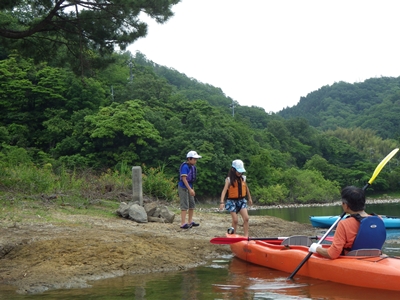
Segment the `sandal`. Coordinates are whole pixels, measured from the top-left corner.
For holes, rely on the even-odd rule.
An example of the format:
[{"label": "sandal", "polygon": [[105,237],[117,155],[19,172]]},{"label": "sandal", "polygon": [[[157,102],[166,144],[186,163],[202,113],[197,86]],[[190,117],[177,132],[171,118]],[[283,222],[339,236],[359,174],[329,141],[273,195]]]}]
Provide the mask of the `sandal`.
[{"label": "sandal", "polygon": [[192,227],[190,225],[185,223],[185,224],[179,227],[182,229],[188,229]]},{"label": "sandal", "polygon": [[200,225],[199,223],[191,222],[190,225],[192,227],[196,227]]}]

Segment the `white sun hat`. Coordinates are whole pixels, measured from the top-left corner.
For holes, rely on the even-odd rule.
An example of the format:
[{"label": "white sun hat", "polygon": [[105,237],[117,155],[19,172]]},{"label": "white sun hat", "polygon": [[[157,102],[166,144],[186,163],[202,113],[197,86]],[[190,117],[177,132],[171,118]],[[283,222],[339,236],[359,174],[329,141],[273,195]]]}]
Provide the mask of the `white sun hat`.
[{"label": "white sun hat", "polygon": [[242,173],[247,171],[244,168],[244,164],[242,160],[234,160],[232,163],[232,167],[236,169],[238,171],[236,172]]},{"label": "white sun hat", "polygon": [[200,158],[203,156],[197,155],[199,154],[195,151],[189,151],[187,154],[187,158]]}]

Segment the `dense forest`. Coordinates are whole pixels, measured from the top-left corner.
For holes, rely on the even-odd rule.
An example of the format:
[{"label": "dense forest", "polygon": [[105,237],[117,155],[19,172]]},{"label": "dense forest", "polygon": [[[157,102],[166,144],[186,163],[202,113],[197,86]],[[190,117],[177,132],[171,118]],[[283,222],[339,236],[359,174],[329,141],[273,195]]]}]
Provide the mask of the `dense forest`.
[{"label": "dense forest", "polygon": [[385,139],[389,138],[399,140],[400,136],[400,118],[398,117],[400,113],[400,77],[395,78],[389,77],[383,77],[379,78],[373,78],[357,83],[352,84],[344,82],[339,82],[329,86],[325,86],[316,91],[309,93],[306,97],[302,97],[297,105],[291,108],[287,108],[282,110],[279,115],[285,118],[301,117],[307,120],[311,126],[315,127],[322,130],[334,130],[341,127],[346,128],[358,128],[369,129],[373,131],[379,136]]},{"label": "dense forest", "polygon": [[[4,29],[0,30],[0,40],[6,41],[0,49],[0,175],[6,177],[11,167],[22,164],[31,164],[38,168],[50,168],[56,173],[66,169],[72,172],[103,172],[110,169],[119,170],[123,167],[142,166],[145,173],[155,169],[177,182],[179,166],[188,151],[195,150],[202,156],[198,163],[198,179],[195,185],[198,200],[219,198],[232,159],[243,159],[246,168],[248,184],[257,203],[296,203],[333,201],[339,197],[340,188],[347,185],[363,186],[369,179],[378,163],[392,150],[398,146],[398,128],[395,117],[400,101],[399,78],[380,78],[354,84],[338,83],[313,92],[301,99],[298,105],[275,114],[267,114],[262,108],[243,106],[225,95],[221,89],[188,77],[177,70],[149,61],[144,54],[112,49],[99,41],[110,33],[91,31],[82,44],[62,33],[62,27],[57,32],[49,31],[10,40]],[[394,156],[372,185],[371,190],[381,194],[395,191],[400,187],[398,159]],[[38,0],[11,2],[0,7],[0,16],[7,16],[9,29],[35,25],[21,23],[23,19],[16,3],[36,3],[45,6],[47,2]],[[170,6],[179,1],[160,1],[159,6],[145,8],[151,15],[165,22],[171,15]],[[26,45],[37,45],[46,33],[50,37],[42,50],[27,51]],[[122,33],[114,38],[119,39],[120,46],[134,41],[137,36],[133,34],[129,39]],[[73,45],[69,47],[55,42],[64,39]],[[9,187],[0,181],[0,190],[6,191]],[[38,52],[50,50],[45,57]],[[125,6],[127,15],[133,13]],[[121,1],[127,5],[133,1]]]}]

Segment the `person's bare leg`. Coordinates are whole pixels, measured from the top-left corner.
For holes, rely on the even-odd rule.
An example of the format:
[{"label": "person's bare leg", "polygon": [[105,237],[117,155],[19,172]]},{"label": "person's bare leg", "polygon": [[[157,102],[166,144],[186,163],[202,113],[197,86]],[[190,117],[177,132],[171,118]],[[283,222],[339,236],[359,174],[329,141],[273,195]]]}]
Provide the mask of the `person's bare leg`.
[{"label": "person's bare leg", "polygon": [[186,222],[186,215],[187,211],[185,210],[181,210],[181,226],[183,226]]},{"label": "person's bare leg", "polygon": [[194,212],[194,209],[189,209],[188,218],[188,222],[189,226],[191,224],[193,220],[192,220]]},{"label": "person's bare leg", "polygon": [[237,214],[234,212],[229,213],[231,214],[232,220],[232,226],[234,229],[234,233],[237,234],[237,230],[238,218]]},{"label": "person's bare leg", "polygon": [[240,214],[241,214],[243,220],[243,224],[244,236],[247,237],[248,237],[249,231],[249,219],[248,212],[246,208],[244,208],[240,210]]}]

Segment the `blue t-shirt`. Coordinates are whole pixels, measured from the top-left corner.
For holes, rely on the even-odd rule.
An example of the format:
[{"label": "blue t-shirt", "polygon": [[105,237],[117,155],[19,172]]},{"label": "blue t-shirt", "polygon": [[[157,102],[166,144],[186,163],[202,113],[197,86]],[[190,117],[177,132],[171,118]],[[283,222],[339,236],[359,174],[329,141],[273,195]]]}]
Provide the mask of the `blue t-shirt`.
[{"label": "blue t-shirt", "polygon": [[[178,184],[178,186],[183,187],[181,188],[186,188],[186,187],[181,178],[182,175],[186,175],[188,180],[188,178],[189,173],[194,171],[195,166],[189,167],[189,165],[190,164],[184,163],[181,168],[180,173],[180,180]],[[190,187],[193,188],[193,182],[190,182],[188,181]]]}]

